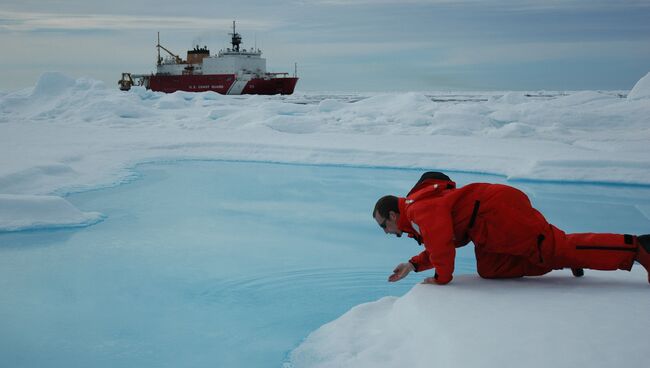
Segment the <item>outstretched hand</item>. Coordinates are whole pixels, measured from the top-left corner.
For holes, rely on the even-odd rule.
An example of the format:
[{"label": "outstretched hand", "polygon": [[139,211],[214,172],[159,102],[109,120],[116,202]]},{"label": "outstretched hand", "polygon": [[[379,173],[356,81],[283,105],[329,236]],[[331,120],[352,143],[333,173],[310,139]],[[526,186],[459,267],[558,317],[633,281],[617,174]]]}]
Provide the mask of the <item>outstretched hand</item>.
[{"label": "outstretched hand", "polygon": [[407,276],[410,272],[414,270],[414,266],[409,262],[404,262],[406,263],[401,263],[393,270],[393,274],[389,276],[388,281],[391,282],[395,282],[400,280]]}]

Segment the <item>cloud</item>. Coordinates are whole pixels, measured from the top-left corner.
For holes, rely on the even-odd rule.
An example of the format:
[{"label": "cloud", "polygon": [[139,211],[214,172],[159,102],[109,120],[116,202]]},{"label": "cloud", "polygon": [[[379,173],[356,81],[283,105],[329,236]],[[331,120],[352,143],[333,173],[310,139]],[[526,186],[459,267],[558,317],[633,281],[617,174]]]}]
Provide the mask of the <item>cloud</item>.
[{"label": "cloud", "polygon": [[612,41],[604,42],[600,41],[586,42],[527,42],[504,44],[476,45],[469,47],[461,47],[451,48],[447,51],[446,57],[440,62],[433,65],[437,66],[455,66],[489,64],[519,63],[538,62],[552,60],[574,59],[578,58],[596,60],[601,60],[605,57],[650,58],[650,48],[648,48],[648,41],[642,41]]},{"label": "cloud", "polygon": [[273,50],[279,53],[287,53],[292,50],[301,55],[306,55],[311,59],[316,59],[324,57],[332,57],[373,56],[390,55],[391,53],[409,51],[431,47],[431,42],[320,42],[318,43],[294,43],[289,46],[283,45],[275,45]]},{"label": "cloud", "polygon": [[646,0],[628,0],[622,1],[600,0],[547,0],[543,1],[535,0],[303,0],[298,3],[306,4],[332,6],[367,6],[378,5],[397,6],[414,5],[427,6],[446,5],[458,7],[475,7],[492,8],[496,7],[513,11],[547,11],[561,9],[569,10],[584,9],[588,10],[603,9],[650,8],[650,3]]},{"label": "cloud", "polygon": [[[24,12],[12,12],[0,10],[0,31],[19,32],[60,31],[114,31],[143,29],[184,30],[201,30],[219,28],[229,28],[233,19],[217,18],[155,16],[146,16],[99,14],[67,14]],[[268,30],[279,26],[281,22],[275,21],[245,18],[247,29],[256,30]]]}]

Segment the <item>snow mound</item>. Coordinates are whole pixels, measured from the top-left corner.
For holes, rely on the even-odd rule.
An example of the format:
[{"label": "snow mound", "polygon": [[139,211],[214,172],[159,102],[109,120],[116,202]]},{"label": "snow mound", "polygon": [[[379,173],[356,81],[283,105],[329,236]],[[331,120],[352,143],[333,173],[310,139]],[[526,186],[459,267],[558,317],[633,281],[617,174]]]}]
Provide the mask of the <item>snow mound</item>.
[{"label": "snow mound", "polygon": [[648,73],[638,81],[629,93],[627,97],[629,99],[635,99],[650,98],[650,73]]},{"label": "snow mound", "polygon": [[319,111],[322,112],[330,112],[341,109],[341,108],[345,107],[345,103],[332,99],[323,99],[319,104]]},{"label": "snow mound", "polygon": [[312,133],[318,130],[319,124],[320,122],[316,120],[302,119],[297,118],[292,116],[277,116],[270,119],[265,123],[270,128],[279,132],[295,134],[305,134]]},{"label": "snow mound", "polygon": [[[68,165],[63,163],[51,162],[33,166],[23,169],[12,171],[10,165],[6,165],[0,169],[0,194],[45,194],[44,191],[40,190],[41,186],[54,182],[64,182],[75,179],[78,175],[76,171]],[[18,168],[21,166],[14,163],[13,166]]]},{"label": "snow mound", "polygon": [[32,97],[56,97],[66,90],[72,88],[76,83],[75,79],[58,72],[45,72],[40,76],[32,93]]},{"label": "snow mound", "polygon": [[645,338],[650,327],[647,311],[650,307],[649,290],[645,273],[638,264],[631,273],[588,271],[583,279],[573,278],[567,270],[542,277],[507,280],[484,280],[475,276],[465,275],[455,278],[452,284],[442,287],[434,285],[417,285],[401,298],[389,297],[355,307],[339,318],[313,332],[290,354],[287,366],[295,368],[353,367],[358,368],[395,367],[507,367],[523,363],[527,367],[612,367],[623,359],[627,368],[646,367],[650,357]]},{"label": "snow mound", "polygon": [[431,130],[431,134],[437,134],[455,136],[468,136],[481,131],[488,125],[488,119],[478,114],[474,114],[470,112],[456,111],[441,111],[435,113],[433,117],[433,125]]},{"label": "snow mound", "polygon": [[100,221],[105,217],[101,213],[95,212],[83,212],[79,210],[70,203],[61,197],[54,196],[21,195],[5,194],[0,194],[0,232],[17,231],[28,229],[34,229],[89,226]]},{"label": "snow mound", "polygon": [[576,107],[594,102],[594,101],[611,100],[611,96],[601,93],[597,91],[581,91],[576,93],[570,94],[557,99],[549,103],[549,105],[560,107],[570,107],[568,106]]},{"label": "snow mound", "polygon": [[149,90],[142,86],[135,86],[131,88],[129,92],[136,95],[142,100],[155,100],[166,94],[159,92],[155,92],[151,90]]},{"label": "snow mound", "polygon": [[527,100],[524,93],[522,92],[516,92],[512,91],[514,92],[509,92],[503,95],[501,98],[497,99],[498,102],[506,104],[519,104],[527,102]]},{"label": "snow mound", "polygon": [[228,97],[225,95],[223,95],[216,92],[211,91],[207,91],[202,93],[202,98],[207,101],[214,101],[226,99]]}]

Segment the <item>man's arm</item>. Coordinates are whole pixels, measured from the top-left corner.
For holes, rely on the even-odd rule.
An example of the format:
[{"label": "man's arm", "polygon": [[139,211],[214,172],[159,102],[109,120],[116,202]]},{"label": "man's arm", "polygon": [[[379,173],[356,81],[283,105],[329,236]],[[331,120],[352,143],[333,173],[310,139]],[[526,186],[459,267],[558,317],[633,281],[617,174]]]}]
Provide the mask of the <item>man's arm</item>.
[{"label": "man's arm", "polygon": [[414,267],[414,272],[419,272],[427,270],[433,268],[433,266],[431,263],[429,254],[426,249],[417,255],[412,257],[409,261]]},{"label": "man's arm", "polygon": [[436,211],[429,211],[423,216],[413,219],[417,222],[421,222],[418,225],[421,230],[425,248],[428,254],[429,262],[436,271],[434,278],[425,280],[425,283],[434,282],[438,284],[445,284],[451,281],[453,277],[456,250],[453,240],[453,224],[450,212],[444,208]]}]

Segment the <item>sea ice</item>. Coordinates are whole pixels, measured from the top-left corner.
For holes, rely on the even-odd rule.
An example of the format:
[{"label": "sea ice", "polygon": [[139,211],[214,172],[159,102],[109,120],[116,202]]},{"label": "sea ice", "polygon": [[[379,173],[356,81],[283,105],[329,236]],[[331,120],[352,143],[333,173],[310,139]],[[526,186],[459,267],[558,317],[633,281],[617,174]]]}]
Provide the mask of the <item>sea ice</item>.
[{"label": "sea ice", "polygon": [[627,97],[629,99],[641,99],[650,97],[650,72],[638,81],[629,93]]},{"label": "sea ice", "polygon": [[650,323],[646,317],[650,304],[645,270],[637,265],[632,273],[587,271],[587,275],[579,279],[572,277],[569,271],[557,272],[543,277],[508,280],[484,280],[476,276],[462,275],[446,286],[417,285],[402,297],[387,297],[374,302],[356,306],[339,318],[321,327],[309,335],[304,342],[291,353],[287,367],[297,368],[352,367],[356,368],[395,367],[506,367],[522,365],[526,367],[602,367],[623,366],[631,368],[646,368],[650,357],[645,340]]},{"label": "sea ice", "polygon": [[49,196],[0,194],[0,232],[13,231],[28,229],[67,227],[87,226],[95,223],[99,221],[103,218],[103,214],[96,212],[83,212],[79,210],[63,198],[56,196]]},{"label": "sea ice", "polygon": [[51,71],[42,75],[34,88],[0,95],[0,194],[60,194],[119,183],[132,174],[131,167],[140,162],[182,159],[214,159],[376,167],[429,168],[498,174],[515,179],[650,184],[650,130],[646,121],[650,113],[650,76],[643,77],[625,99],[617,92],[588,91],[557,93],[492,92],[457,94],[447,92],[350,95],[296,93],[291,96],[222,96],[212,92],[196,93],[178,92],[169,94],[147,91],[139,86],[126,93],[89,79],[75,79]]}]

